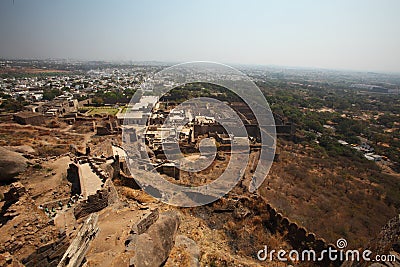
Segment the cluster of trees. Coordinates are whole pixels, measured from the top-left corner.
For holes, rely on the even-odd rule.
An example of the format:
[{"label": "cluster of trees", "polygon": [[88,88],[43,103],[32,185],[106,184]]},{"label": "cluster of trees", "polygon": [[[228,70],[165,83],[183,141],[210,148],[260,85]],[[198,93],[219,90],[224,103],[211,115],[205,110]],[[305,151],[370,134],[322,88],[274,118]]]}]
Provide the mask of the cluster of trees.
[{"label": "cluster of trees", "polygon": [[93,98],[92,103],[95,105],[102,106],[100,105],[107,104],[128,103],[130,103],[129,102],[136,91],[135,89],[126,89],[122,90],[118,90],[103,92],[105,91],[98,91]]},{"label": "cluster of trees", "polygon": [[[400,97],[396,95],[372,94],[360,94],[356,91],[350,89],[315,87],[311,86],[307,87],[274,81],[259,85],[269,103],[272,111],[286,118],[296,124],[297,128],[303,137],[301,140],[309,144],[314,144],[317,139],[320,147],[331,155],[357,156],[354,150],[336,143],[339,138],[351,143],[360,143],[360,136],[364,137],[373,143],[378,154],[385,155],[396,163],[400,157],[400,136],[398,124],[400,111]],[[333,108],[336,112],[317,112],[321,107]],[[369,119],[361,119],[356,117],[365,113],[374,115]],[[325,129],[323,124],[331,124],[335,130]],[[388,128],[395,130],[388,132],[384,130]],[[348,116],[342,116],[345,112]],[[384,147],[380,145],[384,142]]]},{"label": "cluster of trees", "polygon": [[236,102],[241,100],[240,97],[230,90],[218,85],[207,83],[189,83],[191,84],[186,84],[182,86],[175,88],[169,92],[169,96],[166,96],[166,98],[172,98],[179,103],[183,102],[190,99],[200,97],[206,97],[215,98],[221,101]]},{"label": "cluster of trees", "polygon": [[43,99],[45,100],[49,100],[49,101],[54,99],[56,97],[62,94],[62,91],[58,89],[54,88],[50,88],[52,89],[44,89],[43,92]]},{"label": "cluster of trees", "polygon": [[18,99],[7,98],[9,99],[4,100],[0,106],[0,108],[5,110],[7,112],[15,112],[22,111],[24,107],[25,103],[26,104],[24,99],[22,97]]},{"label": "cluster of trees", "polygon": [[384,114],[379,116],[379,118],[375,121],[381,125],[383,125],[388,128],[391,128],[395,126],[395,123],[397,123],[400,121],[400,117],[398,115],[386,113]]}]

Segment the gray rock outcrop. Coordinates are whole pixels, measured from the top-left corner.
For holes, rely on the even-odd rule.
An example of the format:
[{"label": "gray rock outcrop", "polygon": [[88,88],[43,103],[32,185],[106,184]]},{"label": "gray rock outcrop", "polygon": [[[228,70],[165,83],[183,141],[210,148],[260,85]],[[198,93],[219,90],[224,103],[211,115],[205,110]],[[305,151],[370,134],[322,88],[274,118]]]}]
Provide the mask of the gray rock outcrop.
[{"label": "gray rock outcrop", "polygon": [[135,256],[131,260],[130,266],[141,267],[145,267],[149,266],[153,267],[158,266],[162,266],[168,258],[169,254],[175,243],[175,236],[179,226],[180,220],[177,212],[168,211],[160,214],[158,220],[148,228],[146,232],[136,236],[132,242],[134,242],[134,246]]},{"label": "gray rock outcrop", "polygon": [[5,181],[10,180],[14,178],[19,174],[24,171],[25,171],[27,164],[27,160],[20,154],[19,153],[8,150],[2,147],[0,147],[0,181]]},{"label": "gray rock outcrop", "polygon": [[[187,237],[188,236],[181,235],[177,235],[176,239],[175,240],[175,248],[182,253],[187,256],[187,260],[185,263],[186,266],[191,267],[199,267],[200,265],[199,258],[200,260],[200,250],[197,244],[194,240]],[[171,258],[167,261],[166,267],[167,266],[172,266],[177,265],[172,263],[168,265],[168,263]]]}]

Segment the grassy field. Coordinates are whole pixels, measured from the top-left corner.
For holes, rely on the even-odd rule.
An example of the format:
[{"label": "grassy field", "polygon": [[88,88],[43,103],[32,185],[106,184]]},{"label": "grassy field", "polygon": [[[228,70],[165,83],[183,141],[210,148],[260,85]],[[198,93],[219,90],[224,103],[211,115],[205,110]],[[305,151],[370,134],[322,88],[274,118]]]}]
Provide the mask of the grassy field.
[{"label": "grassy field", "polygon": [[115,115],[117,114],[119,110],[118,108],[108,107],[86,107],[84,108],[79,110],[83,111],[87,111],[88,116],[89,115],[104,114],[111,115]]},{"label": "grassy field", "polygon": [[127,109],[127,106],[123,106],[125,107],[122,107],[121,112],[122,114],[126,113]]}]

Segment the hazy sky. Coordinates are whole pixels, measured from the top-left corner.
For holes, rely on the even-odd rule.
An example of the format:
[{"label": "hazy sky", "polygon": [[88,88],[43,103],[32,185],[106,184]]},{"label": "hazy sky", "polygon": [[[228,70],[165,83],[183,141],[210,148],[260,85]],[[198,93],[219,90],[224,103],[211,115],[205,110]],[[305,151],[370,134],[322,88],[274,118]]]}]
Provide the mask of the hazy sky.
[{"label": "hazy sky", "polygon": [[0,0],[0,58],[63,58],[93,60],[180,61],[202,60],[233,63],[316,67],[345,69],[400,72],[400,0],[316,0],[232,1],[212,0],[208,1],[140,0],[13,0]]}]

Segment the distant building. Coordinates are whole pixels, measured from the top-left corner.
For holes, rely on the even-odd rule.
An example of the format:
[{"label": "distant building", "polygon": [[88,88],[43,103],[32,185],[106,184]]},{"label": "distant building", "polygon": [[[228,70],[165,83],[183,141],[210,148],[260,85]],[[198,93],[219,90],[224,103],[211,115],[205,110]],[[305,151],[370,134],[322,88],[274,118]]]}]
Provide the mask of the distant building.
[{"label": "distant building", "polygon": [[201,125],[206,125],[215,124],[215,119],[214,117],[200,116],[196,116],[195,119],[195,123]]},{"label": "distant building", "polygon": [[47,116],[57,116],[65,114],[65,113],[76,112],[78,107],[78,102],[75,98],[75,100],[62,100],[56,99],[58,100],[53,100],[45,103],[37,109],[38,111],[43,113]]},{"label": "distant building", "polygon": [[180,177],[180,171],[179,166],[172,162],[168,162],[163,164],[157,168],[160,172],[176,179],[177,181]]},{"label": "distant building", "polygon": [[366,84],[353,84],[352,87],[355,88],[372,92],[379,93],[389,93],[389,89],[382,86]]},{"label": "distant building", "polygon": [[371,153],[368,153],[363,156],[369,160],[374,161],[382,161],[382,159],[383,159],[381,155],[379,155]]},{"label": "distant building", "polygon": [[217,132],[216,137],[216,139],[219,143],[224,144],[230,144],[232,139],[233,139],[233,136],[231,136],[227,134],[218,134]]},{"label": "distant building", "polygon": [[157,108],[157,103],[159,98],[156,96],[142,96],[139,101],[132,106],[128,106],[126,112],[121,114],[121,113],[117,114],[117,118],[119,125],[123,125],[125,121],[125,125],[145,125],[150,117],[152,113],[151,112],[153,107]]},{"label": "distant building", "polygon": [[117,127],[116,123],[112,117],[111,115],[110,118],[97,123],[94,123],[95,131],[96,131],[96,135],[108,135],[115,134],[117,133],[119,128]]}]

